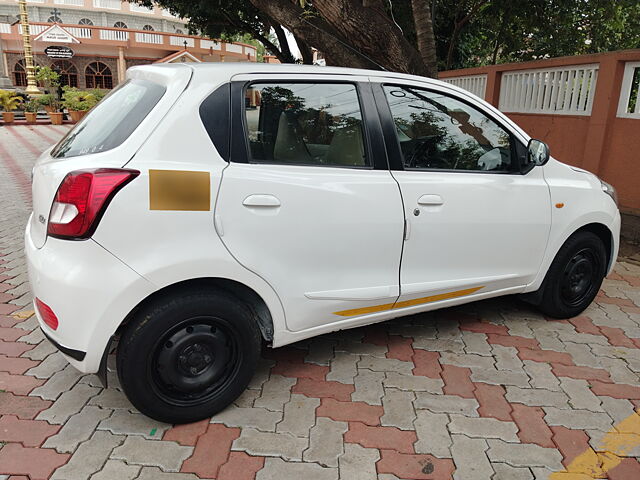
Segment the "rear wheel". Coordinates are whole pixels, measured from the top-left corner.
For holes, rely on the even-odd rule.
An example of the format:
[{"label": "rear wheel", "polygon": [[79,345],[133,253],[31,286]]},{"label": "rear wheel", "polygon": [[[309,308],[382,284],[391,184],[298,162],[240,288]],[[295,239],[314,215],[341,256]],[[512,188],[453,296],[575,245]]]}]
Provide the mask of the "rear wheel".
[{"label": "rear wheel", "polygon": [[261,336],[250,309],[238,299],[223,292],[200,291],[161,299],[142,309],[128,325],[121,337],[117,354],[117,370],[123,389],[134,406],[144,414],[157,420],[170,423],[186,423],[209,417],[226,407],[245,389],[254,372],[261,348]]},{"label": "rear wheel", "polygon": [[542,287],[542,297],[538,307],[547,315],[556,318],[570,318],[578,315],[590,305],[599,290],[606,273],[607,263],[607,252],[602,240],[596,235],[590,232],[583,231],[575,234],[566,241],[556,256],[550,267]]}]

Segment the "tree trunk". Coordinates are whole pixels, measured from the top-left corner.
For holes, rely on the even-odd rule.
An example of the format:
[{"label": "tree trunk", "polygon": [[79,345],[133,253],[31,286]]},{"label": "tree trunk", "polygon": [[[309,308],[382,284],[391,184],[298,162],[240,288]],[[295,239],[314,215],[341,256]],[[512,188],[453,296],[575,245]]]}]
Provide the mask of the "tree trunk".
[{"label": "tree trunk", "polygon": [[282,55],[285,60],[283,62],[283,59],[278,57],[279,60],[283,63],[295,63],[295,58],[291,52],[287,37],[285,32],[281,25],[276,24],[272,26],[275,32]]},{"label": "tree trunk", "polygon": [[308,65],[313,65],[313,57],[314,57],[312,48],[305,42],[299,37],[294,36],[302,57],[303,64]]},{"label": "tree trunk", "polygon": [[437,78],[437,61],[435,41],[431,12],[428,4],[428,0],[412,0],[412,9],[416,33],[418,49],[427,68],[431,77]]}]

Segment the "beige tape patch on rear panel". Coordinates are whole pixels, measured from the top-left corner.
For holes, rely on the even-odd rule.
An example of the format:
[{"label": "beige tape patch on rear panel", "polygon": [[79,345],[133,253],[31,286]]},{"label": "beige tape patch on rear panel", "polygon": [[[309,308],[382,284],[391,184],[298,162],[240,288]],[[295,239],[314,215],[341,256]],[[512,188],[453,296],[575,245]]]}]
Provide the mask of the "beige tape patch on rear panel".
[{"label": "beige tape patch on rear panel", "polygon": [[211,193],[210,173],[197,171],[163,170],[155,170],[149,169],[149,194],[150,210],[204,211],[210,211]]}]

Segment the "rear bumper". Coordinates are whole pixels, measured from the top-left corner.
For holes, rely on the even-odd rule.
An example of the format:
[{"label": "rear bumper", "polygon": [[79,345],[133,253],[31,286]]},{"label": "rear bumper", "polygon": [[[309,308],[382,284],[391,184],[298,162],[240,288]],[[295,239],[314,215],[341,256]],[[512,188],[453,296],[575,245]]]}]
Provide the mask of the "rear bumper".
[{"label": "rear bumper", "polygon": [[70,363],[79,370],[86,373],[94,373],[98,371],[103,353],[111,337],[121,323],[138,304],[155,290],[153,285],[103,248],[93,240],[73,241],[49,238],[41,249],[35,247],[28,226],[25,236],[25,250],[32,293],[51,308],[59,320],[58,328],[53,330],[45,324],[36,308],[36,315],[43,333],[65,356]]}]

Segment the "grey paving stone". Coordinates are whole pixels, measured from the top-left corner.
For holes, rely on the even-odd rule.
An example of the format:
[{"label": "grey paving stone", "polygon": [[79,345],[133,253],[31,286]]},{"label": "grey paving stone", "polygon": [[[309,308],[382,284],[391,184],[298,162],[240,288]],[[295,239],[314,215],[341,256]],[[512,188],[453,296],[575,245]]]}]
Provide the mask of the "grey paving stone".
[{"label": "grey paving stone", "polygon": [[491,357],[465,353],[443,352],[442,351],[439,362],[442,364],[448,364],[468,368],[494,368],[494,359]]},{"label": "grey paving stone", "polygon": [[25,374],[34,376],[38,378],[50,378],[52,375],[68,366],[68,362],[61,353],[55,352],[48,356],[38,365],[28,370]]},{"label": "grey paving stone", "polygon": [[310,429],[315,424],[316,418],[315,414],[317,408],[320,404],[320,400],[316,398],[311,398],[298,394],[291,394],[291,400],[284,407],[284,417],[282,421],[276,425],[276,432],[281,433],[289,433],[295,436],[302,437],[308,437]]},{"label": "grey paving stone", "polygon": [[30,394],[32,396],[38,396],[47,400],[56,400],[60,395],[69,390],[75,385],[83,374],[70,365],[56,373],[43,385],[32,390]]},{"label": "grey paving stone", "polygon": [[254,402],[254,406],[260,408],[265,408],[274,411],[283,412],[284,404],[290,401],[291,395],[291,389],[298,379],[290,378],[279,375],[271,375],[268,381],[263,384],[261,394]]},{"label": "grey paving stone", "polygon": [[634,405],[629,401],[625,399],[616,399],[606,396],[598,396],[599,399],[605,412],[610,416],[615,424],[619,423],[635,413]]},{"label": "grey paving stone", "polygon": [[405,375],[392,372],[388,372],[383,382],[383,386],[386,388],[393,388],[412,392],[421,391],[437,394],[442,393],[444,383],[441,379],[437,379],[415,375]]},{"label": "grey paving stone", "polygon": [[519,468],[513,467],[507,464],[501,463],[493,463],[492,466],[495,472],[494,477],[493,475],[492,480],[533,480],[534,478],[532,473],[529,469],[525,467]]},{"label": "grey paving stone", "polygon": [[467,331],[463,331],[461,338],[464,344],[464,351],[469,354],[475,354],[484,356],[488,356],[492,355],[491,349],[491,345],[487,342],[485,334],[481,333],[471,332]]},{"label": "grey paving stone", "polygon": [[478,417],[477,409],[479,405],[475,399],[462,398],[454,395],[435,395],[423,392],[416,392],[416,400],[414,404],[416,409],[425,409],[435,413],[457,413],[468,416],[474,417]]},{"label": "grey paving stone", "polygon": [[90,398],[98,394],[100,389],[83,384],[77,384],[70,390],[62,394],[57,401],[52,404],[49,408],[41,412],[37,417],[38,420],[45,420],[54,424],[64,424],[71,416],[76,414],[80,411]]},{"label": "grey paving stone", "polygon": [[483,439],[469,438],[463,435],[452,435],[453,444],[451,448],[452,453],[455,459],[456,468],[454,475],[454,480],[481,479],[490,479],[494,471],[485,453],[488,449],[487,442]]},{"label": "grey paving stone", "polygon": [[[140,475],[135,480],[198,480],[198,477],[196,475],[189,473],[174,473],[164,472],[157,467],[142,467]],[[113,480],[117,480],[114,477]]]},{"label": "grey paving stone", "polygon": [[358,374],[354,379],[355,391],[351,394],[352,401],[361,401],[373,405],[383,405],[381,400],[384,395],[382,383],[385,377],[385,373],[381,372],[376,372],[366,369],[358,369]]},{"label": "grey paving stone", "polygon": [[31,350],[28,351],[20,356],[28,358],[38,361],[42,361],[50,355],[57,352],[57,349],[50,342],[46,341],[41,343]]},{"label": "grey paving stone", "polygon": [[59,452],[63,452],[67,453],[75,451],[79,444],[89,439],[95,430],[99,422],[105,419],[111,414],[111,410],[104,410],[94,406],[86,406],[79,413],[72,416],[64,424],[61,430],[55,435],[47,439],[43,446],[46,448],[56,448]]},{"label": "grey paving stone", "polygon": [[308,439],[300,438],[287,433],[275,433],[263,432],[250,428],[244,428],[241,432],[240,437],[235,440],[231,449],[245,451],[251,455],[270,456],[274,457],[276,456],[281,457],[286,460],[301,461],[303,451],[307,449],[308,445]]},{"label": "grey paving stone", "polygon": [[550,448],[544,448],[534,444],[530,444],[508,443],[498,439],[488,439],[489,448],[487,454],[491,462],[507,463],[512,466],[519,467],[546,467],[556,471],[564,468],[561,462],[562,456],[558,450]]},{"label": "grey paving stone", "polygon": [[321,480],[337,480],[339,475],[337,468],[325,468],[313,463],[301,463],[287,462],[278,458],[267,458],[263,469],[258,472],[256,476],[256,480],[281,480],[288,479]]},{"label": "grey paving stone", "polygon": [[379,450],[366,448],[356,444],[345,443],[344,446],[345,453],[339,457],[339,473],[341,479],[360,480],[377,479],[376,464],[380,457]]},{"label": "grey paving stone", "polygon": [[[599,361],[602,367],[608,371],[614,383],[620,383],[632,385],[640,384],[639,376],[630,369],[628,361],[629,362],[634,360],[631,358],[627,358],[624,360],[615,358],[601,357]],[[635,361],[640,362],[640,355],[636,355]]]},{"label": "grey paving stone", "polygon": [[504,370],[518,372],[522,372],[523,368],[523,364],[517,355],[517,349],[513,347],[507,347],[499,345],[493,345],[492,348],[496,361],[495,366],[498,370]]},{"label": "grey paving stone", "polygon": [[254,402],[257,397],[260,396],[260,390],[255,389],[245,389],[239,397],[234,400],[233,404],[238,407],[245,408],[250,408],[254,406]]},{"label": "grey paving stone", "polygon": [[414,367],[413,362],[406,362],[391,358],[385,358],[375,357],[367,355],[363,355],[358,363],[358,370],[367,369],[377,372],[393,372],[410,375]]},{"label": "grey paving stone", "polygon": [[87,479],[93,474],[102,469],[113,449],[124,443],[124,437],[120,436],[115,436],[107,432],[98,432],[94,433],[90,439],[80,445],[68,463],[56,470],[52,476],[52,480],[82,480]]},{"label": "grey paving stone", "polygon": [[261,408],[242,408],[231,405],[211,418],[211,423],[222,423],[230,427],[249,427],[264,431],[275,432],[276,424],[281,421],[284,413],[271,411]]},{"label": "grey paving stone", "polygon": [[472,369],[471,378],[472,382],[478,382],[487,383],[495,385],[510,385],[519,386],[524,388],[529,387],[529,378],[527,374],[523,372],[517,372],[505,370],[489,369]]},{"label": "grey paving stone", "polygon": [[506,386],[506,400],[511,403],[520,403],[531,406],[551,406],[559,408],[569,408],[568,402],[569,398],[563,391],[552,391],[544,389],[534,388],[523,388],[512,386]]},{"label": "grey paving stone", "polygon": [[591,429],[605,431],[611,430],[613,421],[606,413],[601,413],[584,410],[574,410],[558,409],[554,407],[542,407],[545,412],[545,421],[548,425],[553,426],[561,425],[572,429],[585,430]]},{"label": "grey paving stone", "polygon": [[319,365],[328,366],[334,355],[334,349],[337,343],[336,340],[323,337],[318,337],[309,342],[309,349],[307,354],[305,357],[305,362],[312,363]]},{"label": "grey paving stone", "polygon": [[445,352],[464,353],[465,344],[460,339],[456,340],[433,339],[414,337],[413,347],[430,351],[441,352]]},{"label": "grey paving stone", "polygon": [[560,380],[561,387],[565,393],[569,396],[569,403],[573,409],[582,410],[588,410],[594,412],[603,412],[604,410],[598,397],[592,393],[586,380],[561,377]]},{"label": "grey paving stone", "polygon": [[410,392],[391,389],[386,389],[385,394],[382,400],[384,410],[384,414],[381,418],[381,425],[386,426],[393,426],[405,430],[413,430],[413,422],[416,417],[413,407],[414,393]]},{"label": "grey paving stone", "polygon": [[135,435],[139,435],[149,440],[158,440],[162,438],[163,433],[171,427],[171,425],[154,420],[140,413],[132,413],[126,410],[119,409],[114,411],[110,417],[102,421],[98,426],[98,430],[108,430],[115,434]]},{"label": "grey paving stone", "polygon": [[534,388],[556,391],[560,391],[560,386],[559,379],[552,373],[551,366],[545,363],[526,360],[523,363],[525,372],[530,376],[530,386]]},{"label": "grey paving stone", "polygon": [[369,355],[384,358],[386,353],[388,352],[388,347],[376,345],[369,343],[363,343],[360,341],[349,341],[345,342],[339,341],[335,348],[335,352],[345,352],[354,355]]},{"label": "grey paving stone", "polygon": [[449,418],[446,414],[433,413],[427,410],[416,410],[417,416],[414,425],[418,440],[414,444],[415,451],[419,454],[430,454],[440,458],[451,458],[451,453],[450,449],[452,441],[448,428]]},{"label": "grey paving stone", "polygon": [[182,446],[174,442],[147,440],[141,436],[133,435],[126,438],[125,442],[120,446],[114,449],[111,458],[122,460],[129,464],[148,466],[159,466],[163,471],[172,472],[178,472],[182,464],[188,457],[192,455],[193,447]]},{"label": "grey paving stone", "polygon": [[90,480],[132,480],[136,478],[140,472],[141,467],[138,466],[128,465],[122,461],[118,460],[108,460],[102,470],[92,475]]},{"label": "grey paving stone", "polygon": [[257,366],[256,371],[254,375],[247,388],[252,389],[261,389],[263,384],[268,380],[270,376],[270,372],[271,368],[276,364],[272,360],[261,358]]},{"label": "grey paving stone", "polygon": [[114,409],[134,409],[134,408],[123,392],[110,385],[108,389],[102,389],[99,394],[91,398],[88,403],[90,405],[96,405],[103,408]]},{"label": "grey paving stone", "polygon": [[343,435],[348,429],[348,423],[335,421],[328,418],[318,417],[315,426],[310,429],[309,446],[303,453],[303,460],[306,462],[314,462],[319,464],[324,467],[338,467],[338,457],[344,453]]},{"label": "grey paving stone", "polygon": [[602,368],[600,359],[593,354],[589,345],[576,343],[565,341],[565,346],[566,350],[572,357],[575,364],[579,366],[585,366],[593,368]]},{"label": "grey paving stone", "polygon": [[507,442],[520,442],[517,435],[518,429],[516,423],[502,421],[492,418],[485,417],[481,418],[467,417],[462,415],[450,414],[451,421],[448,426],[449,431],[453,434],[460,434],[475,438],[496,438],[501,439]]},{"label": "grey paving stone", "polygon": [[347,384],[354,384],[354,378],[357,374],[357,369],[356,365],[360,358],[359,356],[346,352],[336,352],[334,357],[330,363],[330,370],[325,378],[329,381],[336,381]]}]

